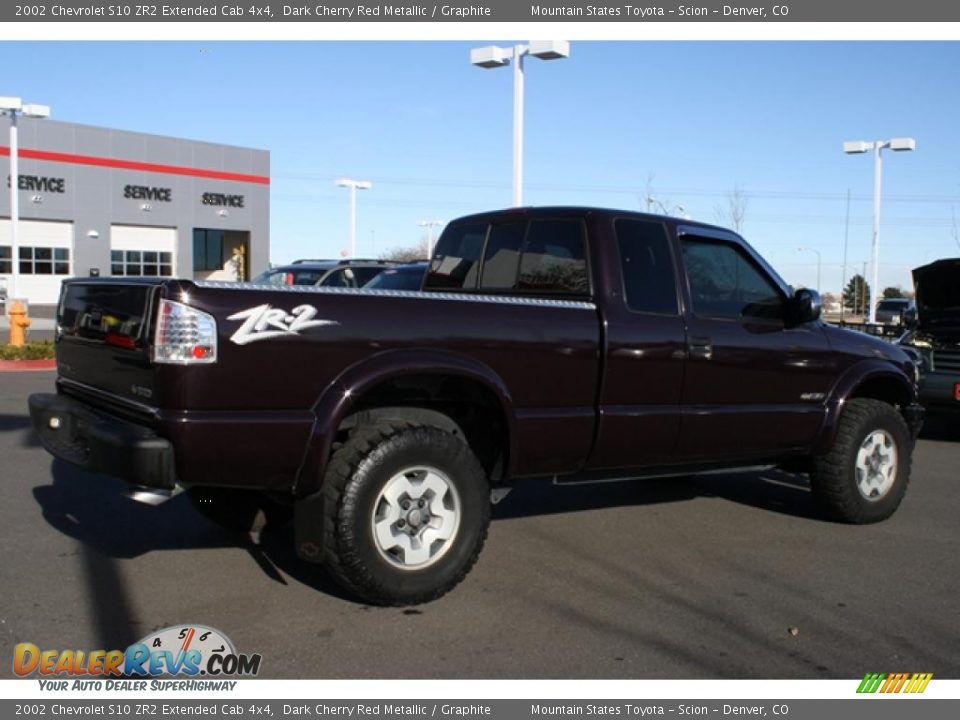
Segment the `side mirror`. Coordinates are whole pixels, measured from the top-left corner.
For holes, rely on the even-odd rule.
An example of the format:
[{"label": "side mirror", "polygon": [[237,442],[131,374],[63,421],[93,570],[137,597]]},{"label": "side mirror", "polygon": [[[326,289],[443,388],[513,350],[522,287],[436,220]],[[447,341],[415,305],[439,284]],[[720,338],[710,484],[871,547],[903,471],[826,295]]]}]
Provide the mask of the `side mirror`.
[{"label": "side mirror", "polygon": [[802,288],[796,291],[791,301],[791,315],[793,323],[797,325],[817,320],[821,316],[822,308],[822,301],[820,295],[817,291],[806,288]]}]

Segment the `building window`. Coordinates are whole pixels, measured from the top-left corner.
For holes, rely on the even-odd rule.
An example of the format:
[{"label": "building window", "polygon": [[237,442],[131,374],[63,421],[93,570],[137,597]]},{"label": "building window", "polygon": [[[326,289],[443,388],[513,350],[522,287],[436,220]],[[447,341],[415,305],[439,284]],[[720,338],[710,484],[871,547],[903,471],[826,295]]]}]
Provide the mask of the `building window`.
[{"label": "building window", "polygon": [[116,276],[173,276],[172,252],[124,250],[111,250],[111,275]]},{"label": "building window", "polygon": [[224,261],[224,230],[196,228],[193,232],[193,249],[194,271],[211,271],[223,269]]},{"label": "building window", "polygon": [[[69,248],[33,247],[18,247],[18,254],[19,261],[18,266],[19,273],[25,275],[70,275]],[[10,246],[0,246],[0,273],[12,273],[12,268]]]}]

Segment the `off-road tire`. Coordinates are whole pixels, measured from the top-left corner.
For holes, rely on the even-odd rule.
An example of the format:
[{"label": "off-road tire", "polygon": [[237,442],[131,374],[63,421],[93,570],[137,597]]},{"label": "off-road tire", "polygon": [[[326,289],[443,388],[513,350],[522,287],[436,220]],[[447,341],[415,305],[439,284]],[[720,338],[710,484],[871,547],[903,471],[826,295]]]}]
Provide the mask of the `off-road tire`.
[{"label": "off-road tire", "polygon": [[[461,438],[434,427],[398,421],[381,421],[357,429],[333,455],[328,465],[323,484],[324,504],[324,564],[338,582],[367,602],[379,605],[415,605],[439,598],[463,580],[476,561],[486,538],[490,519],[489,483],[485,472],[469,447]],[[375,534],[375,512],[387,487],[411,467],[432,467],[440,472],[453,488],[459,508],[455,534],[447,541],[451,545],[425,567],[401,567],[385,558]]]},{"label": "off-road tire", "polygon": [[[811,488],[816,504],[827,517],[844,523],[863,524],[879,522],[891,516],[899,506],[905,494],[909,480],[913,442],[906,423],[900,413],[891,405],[883,401],[857,398],[845,402],[833,444],[828,453],[815,457],[811,474]],[[876,432],[883,433],[891,441],[896,453],[895,472],[892,485],[875,498],[868,498],[858,487],[857,457],[870,438]]]},{"label": "off-road tire", "polygon": [[268,525],[279,525],[289,520],[292,515],[291,508],[283,506],[257,491],[235,488],[196,486],[188,489],[186,493],[192,504],[204,517],[226,530],[236,533],[258,532]]}]

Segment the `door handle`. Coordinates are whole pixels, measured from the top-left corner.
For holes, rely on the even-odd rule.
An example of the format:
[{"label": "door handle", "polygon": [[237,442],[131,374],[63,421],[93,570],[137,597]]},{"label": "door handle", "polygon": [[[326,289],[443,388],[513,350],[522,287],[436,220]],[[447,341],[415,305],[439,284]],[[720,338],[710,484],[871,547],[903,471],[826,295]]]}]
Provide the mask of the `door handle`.
[{"label": "door handle", "polygon": [[711,359],[713,351],[711,338],[707,337],[690,337],[688,344],[689,358]]}]

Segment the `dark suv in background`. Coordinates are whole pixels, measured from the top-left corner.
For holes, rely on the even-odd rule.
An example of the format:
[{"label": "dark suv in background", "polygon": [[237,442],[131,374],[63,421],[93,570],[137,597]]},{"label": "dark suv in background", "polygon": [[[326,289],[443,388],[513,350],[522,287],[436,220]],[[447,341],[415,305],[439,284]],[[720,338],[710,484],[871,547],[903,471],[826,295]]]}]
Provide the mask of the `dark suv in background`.
[{"label": "dark suv in background", "polygon": [[388,261],[369,259],[352,259],[344,260],[322,259],[314,260],[302,259],[290,264],[270,269],[256,276],[251,282],[260,285],[287,286],[313,286],[357,288],[365,285],[387,268],[394,264]]}]

